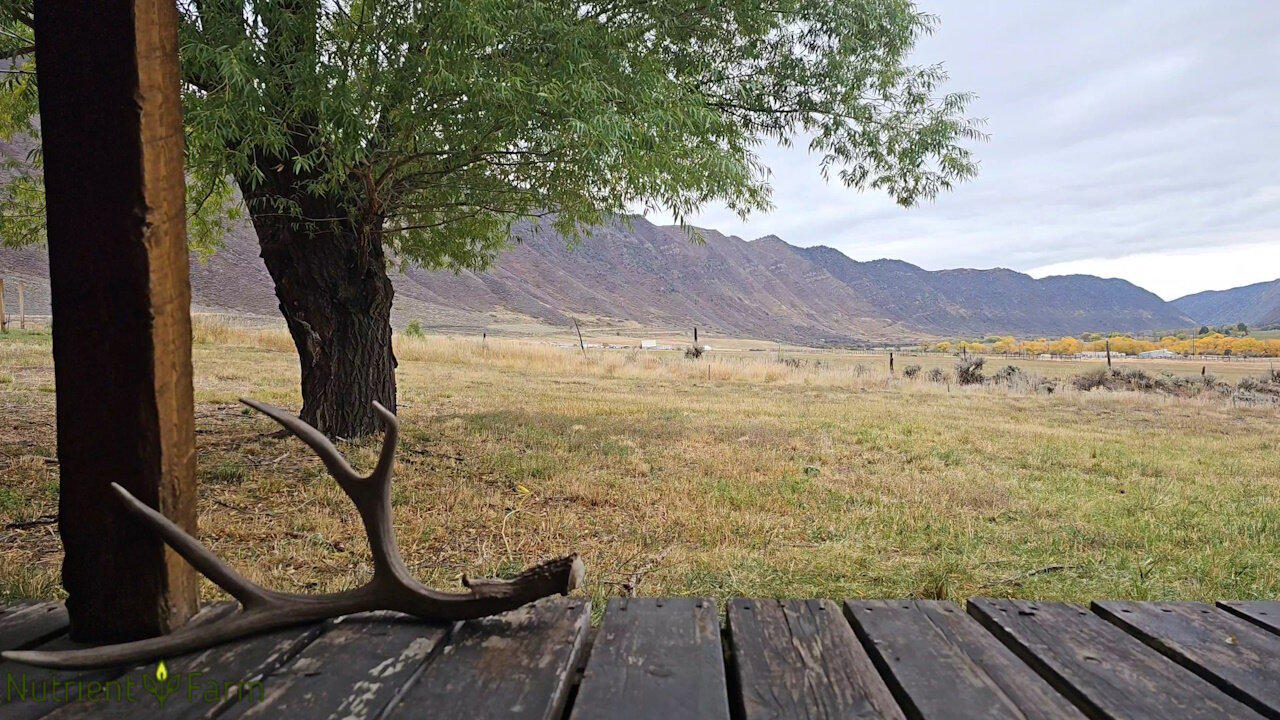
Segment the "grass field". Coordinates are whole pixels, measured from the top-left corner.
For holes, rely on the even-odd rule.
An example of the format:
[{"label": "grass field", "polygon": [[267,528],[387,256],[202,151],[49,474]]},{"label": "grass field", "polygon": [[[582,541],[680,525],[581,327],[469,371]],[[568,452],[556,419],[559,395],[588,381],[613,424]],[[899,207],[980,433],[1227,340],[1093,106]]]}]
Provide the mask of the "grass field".
[{"label": "grass field", "polygon": [[[578,550],[588,566],[586,592],[597,600],[620,593],[822,597],[991,595],[1048,598],[1250,598],[1280,596],[1280,413],[1274,405],[1238,406],[1225,399],[1064,390],[1047,395],[989,387],[958,387],[886,377],[885,356],[791,349],[761,349],[727,348],[694,362],[672,352],[564,349],[546,342],[436,338],[398,339],[401,439],[394,496],[396,526],[404,554],[425,582],[454,589],[460,574],[505,575],[544,557]],[[201,537],[245,574],[282,589],[317,591],[350,588],[369,573],[363,535],[350,504],[299,441],[272,436],[275,426],[234,403],[242,395],[297,408],[297,359],[283,333],[200,324],[195,351]],[[11,333],[0,340],[0,599],[57,596],[60,552],[55,525],[40,520],[57,511],[53,378],[48,334]],[[372,466],[377,439],[343,445],[357,467]],[[1065,375],[1083,370],[1084,364],[1033,361],[1032,370]],[[1268,365],[1237,362],[1208,372],[1237,377]],[[950,365],[955,359],[898,357],[898,364]],[[1199,374],[1199,367],[1175,361],[1176,371]]]}]

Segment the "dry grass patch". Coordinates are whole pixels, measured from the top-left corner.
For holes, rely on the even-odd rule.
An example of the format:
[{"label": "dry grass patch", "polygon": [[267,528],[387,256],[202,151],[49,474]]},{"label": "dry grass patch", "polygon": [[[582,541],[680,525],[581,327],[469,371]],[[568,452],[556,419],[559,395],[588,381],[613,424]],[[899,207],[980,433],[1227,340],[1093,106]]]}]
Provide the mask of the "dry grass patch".
[{"label": "dry grass patch", "polygon": [[[619,593],[826,597],[1006,595],[1081,600],[1091,597],[1160,598],[1273,597],[1280,593],[1280,464],[1275,462],[1277,409],[1125,392],[1039,394],[994,386],[962,387],[888,377],[859,356],[817,353],[783,364],[775,352],[710,354],[695,362],[672,353],[564,349],[532,341],[397,337],[403,431],[393,504],[403,554],[428,583],[454,588],[460,574],[506,575],[542,557],[579,550],[588,565],[587,593],[597,600]],[[359,521],[347,500],[301,443],[272,436],[273,425],[233,403],[241,394],[297,408],[297,360],[280,331],[212,327],[199,331],[195,350],[201,535],[212,548],[252,578],[288,590],[327,591],[356,586],[370,571]],[[52,394],[40,390],[52,383],[47,335],[0,339],[0,398],[1,526],[39,518],[56,510]],[[55,528],[47,525],[0,530],[0,597],[54,596],[60,557]],[[377,444],[375,439],[344,446],[357,467],[372,467]]]}]

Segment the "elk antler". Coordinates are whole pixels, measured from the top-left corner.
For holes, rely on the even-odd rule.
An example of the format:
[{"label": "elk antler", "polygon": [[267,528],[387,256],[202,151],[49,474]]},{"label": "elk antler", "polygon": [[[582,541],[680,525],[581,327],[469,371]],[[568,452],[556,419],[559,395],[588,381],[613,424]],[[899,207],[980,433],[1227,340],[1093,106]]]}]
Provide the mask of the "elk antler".
[{"label": "elk antler", "polygon": [[166,517],[138,500],[118,484],[111,484],[130,512],[159,532],[165,542],[204,575],[240,602],[242,608],[225,620],[186,627],[164,636],[113,645],[62,651],[8,651],[1,654],[6,659],[49,668],[72,669],[139,664],[206,648],[223,642],[287,626],[307,623],[353,613],[377,610],[400,611],[426,620],[457,621],[503,612],[550,595],[567,593],[581,582],[585,568],[576,554],[546,561],[507,581],[463,578],[467,593],[445,593],[428,589],[412,577],[402,559],[392,529],[390,486],[398,426],[395,416],[376,401],[374,406],[387,427],[377,467],[367,478],[358,475],[324,434],[278,407],[243,399],[245,404],[269,416],[312,448],[357,508],[369,540],[373,562],[373,578],[362,587],[340,593],[317,595],[279,593],[248,581]]}]

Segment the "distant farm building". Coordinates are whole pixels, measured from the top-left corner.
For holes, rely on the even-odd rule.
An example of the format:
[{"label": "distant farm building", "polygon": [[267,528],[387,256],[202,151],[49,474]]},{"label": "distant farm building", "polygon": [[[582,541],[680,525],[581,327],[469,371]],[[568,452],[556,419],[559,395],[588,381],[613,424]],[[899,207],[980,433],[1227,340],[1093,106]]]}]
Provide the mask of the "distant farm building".
[{"label": "distant farm building", "polygon": [[1162,348],[1160,349],[1152,350],[1139,353],[1138,357],[1146,359],[1165,359],[1178,357],[1177,354],[1167,349]]},{"label": "distant farm building", "polygon": [[641,340],[641,349],[658,349],[658,342],[655,340]]}]

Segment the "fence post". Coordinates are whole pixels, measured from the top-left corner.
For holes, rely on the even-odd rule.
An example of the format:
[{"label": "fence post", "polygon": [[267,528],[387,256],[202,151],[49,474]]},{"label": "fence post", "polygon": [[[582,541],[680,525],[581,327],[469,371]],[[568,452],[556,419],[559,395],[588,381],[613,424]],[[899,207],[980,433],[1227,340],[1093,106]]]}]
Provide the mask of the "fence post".
[{"label": "fence post", "polygon": [[20,329],[25,330],[25,313],[24,290],[24,283],[19,280],[18,287],[18,300],[20,323]]},{"label": "fence post", "polygon": [[4,297],[4,284],[2,279],[0,279],[0,332],[3,332],[7,331],[7,316],[5,312]]}]

